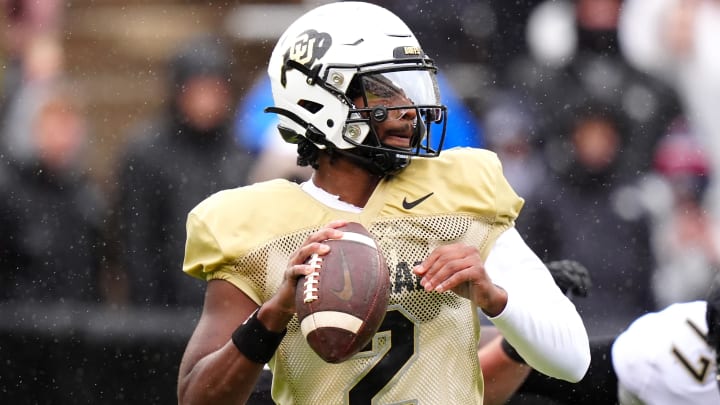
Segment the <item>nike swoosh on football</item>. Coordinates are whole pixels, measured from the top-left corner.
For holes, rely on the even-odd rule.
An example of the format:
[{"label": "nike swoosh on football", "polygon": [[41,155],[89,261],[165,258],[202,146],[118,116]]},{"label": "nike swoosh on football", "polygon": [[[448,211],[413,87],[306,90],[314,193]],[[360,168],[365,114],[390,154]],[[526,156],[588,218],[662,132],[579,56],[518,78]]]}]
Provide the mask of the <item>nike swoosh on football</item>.
[{"label": "nike swoosh on football", "polygon": [[407,201],[407,200],[406,196],[403,200],[402,205],[404,209],[409,210],[415,207],[427,199],[435,193],[433,192],[430,193],[416,200],[412,201]]},{"label": "nike swoosh on football", "polygon": [[351,298],[353,293],[353,289],[350,272],[347,262],[343,253],[342,258],[342,263],[344,280],[343,281],[343,287],[340,291],[332,289],[331,291],[339,298],[345,301],[347,301]]}]

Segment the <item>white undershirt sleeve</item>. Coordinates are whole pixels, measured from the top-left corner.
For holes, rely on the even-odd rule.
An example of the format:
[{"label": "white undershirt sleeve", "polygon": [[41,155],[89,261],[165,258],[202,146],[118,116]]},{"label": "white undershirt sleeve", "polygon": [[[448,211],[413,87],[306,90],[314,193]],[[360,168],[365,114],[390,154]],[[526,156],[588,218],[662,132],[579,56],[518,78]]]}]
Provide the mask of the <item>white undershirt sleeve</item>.
[{"label": "white undershirt sleeve", "polygon": [[492,249],[485,264],[486,269],[493,282],[507,291],[508,299],[507,306],[497,317],[487,317],[530,366],[548,376],[576,383],[584,376],[588,369],[590,361],[589,339],[583,322],[574,305],[558,288],[546,266],[527,245],[515,228],[510,228],[499,237]]}]

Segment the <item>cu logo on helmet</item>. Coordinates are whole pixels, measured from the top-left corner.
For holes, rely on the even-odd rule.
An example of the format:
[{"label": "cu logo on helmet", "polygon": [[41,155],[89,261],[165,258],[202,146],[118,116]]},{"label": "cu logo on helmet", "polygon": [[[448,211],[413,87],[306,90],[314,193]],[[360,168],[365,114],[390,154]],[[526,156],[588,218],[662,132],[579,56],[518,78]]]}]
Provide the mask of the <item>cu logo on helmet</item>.
[{"label": "cu logo on helmet", "polygon": [[[284,61],[292,60],[310,68],[315,62],[323,57],[332,44],[332,40],[329,34],[325,33],[320,33],[314,30],[307,30],[298,36],[293,44],[288,49],[284,56]],[[285,72],[291,69],[284,62],[283,66],[282,77],[285,78]],[[285,84],[283,79],[283,85]]]}]

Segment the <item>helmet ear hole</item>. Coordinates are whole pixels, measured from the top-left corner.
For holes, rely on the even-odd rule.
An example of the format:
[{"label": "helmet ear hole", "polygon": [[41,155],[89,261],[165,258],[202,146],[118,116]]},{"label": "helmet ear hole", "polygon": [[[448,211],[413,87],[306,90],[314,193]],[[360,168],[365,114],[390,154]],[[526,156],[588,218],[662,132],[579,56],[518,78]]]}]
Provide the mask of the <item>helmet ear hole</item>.
[{"label": "helmet ear hole", "polygon": [[281,136],[285,142],[293,144],[298,144],[301,137],[298,133],[291,129],[280,125],[277,127]]},{"label": "helmet ear hole", "polygon": [[298,105],[310,112],[314,114],[321,110],[323,107],[323,105],[316,102],[311,101],[311,100],[302,99],[298,101]]}]

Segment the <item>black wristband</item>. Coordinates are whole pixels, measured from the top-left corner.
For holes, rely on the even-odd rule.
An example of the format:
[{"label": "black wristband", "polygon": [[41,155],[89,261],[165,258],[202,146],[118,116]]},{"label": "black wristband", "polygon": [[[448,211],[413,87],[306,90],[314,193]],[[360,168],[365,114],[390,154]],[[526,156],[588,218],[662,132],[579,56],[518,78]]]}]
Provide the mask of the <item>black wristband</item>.
[{"label": "black wristband", "polygon": [[245,357],[254,362],[262,364],[269,362],[283,339],[287,331],[286,329],[281,332],[273,332],[268,330],[257,318],[259,307],[232,334],[232,342]]},{"label": "black wristband", "polygon": [[521,357],[514,347],[503,337],[501,341],[501,346],[506,355],[514,361],[521,364],[526,364],[525,360]]}]

